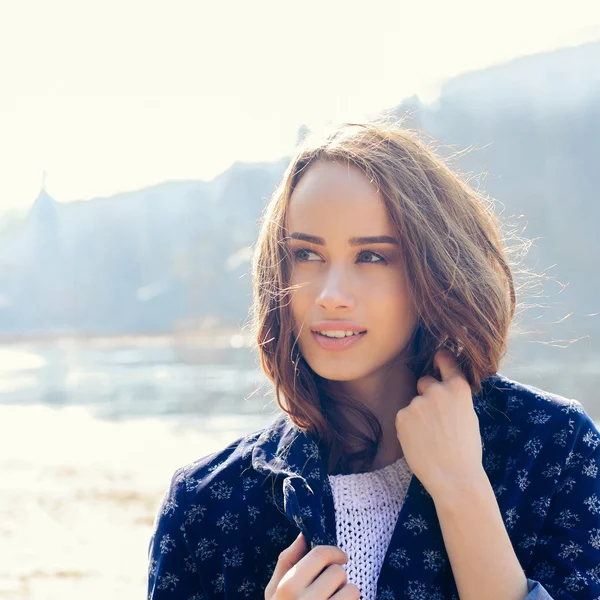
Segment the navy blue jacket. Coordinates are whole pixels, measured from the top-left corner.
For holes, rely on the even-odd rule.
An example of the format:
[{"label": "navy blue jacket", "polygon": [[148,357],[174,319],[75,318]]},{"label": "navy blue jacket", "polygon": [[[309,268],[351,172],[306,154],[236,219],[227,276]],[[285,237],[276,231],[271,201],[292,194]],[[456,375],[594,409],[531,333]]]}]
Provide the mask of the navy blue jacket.
[{"label": "navy blue jacket", "polygon": [[[292,544],[301,529],[311,549],[317,545],[336,545],[335,513],[331,489],[315,438],[297,428],[283,412],[268,426],[233,441],[225,448],[176,470],[157,514],[149,546],[148,595],[149,600],[186,600],[247,598],[264,600],[264,591],[273,573],[280,552]],[[526,600],[570,599],[587,600],[600,599],[600,433],[580,403],[507,378],[498,373],[484,381],[481,394],[472,396],[480,427],[484,467],[494,491],[512,545],[527,578],[529,590]],[[377,599],[455,600],[459,598],[432,497],[413,474],[378,578]]]}]

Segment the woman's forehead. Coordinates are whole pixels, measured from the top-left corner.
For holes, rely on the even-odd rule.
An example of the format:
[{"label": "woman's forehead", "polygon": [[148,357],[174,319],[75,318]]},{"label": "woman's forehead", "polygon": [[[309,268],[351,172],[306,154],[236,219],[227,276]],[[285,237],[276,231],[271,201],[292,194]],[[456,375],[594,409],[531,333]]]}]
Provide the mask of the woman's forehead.
[{"label": "woman's forehead", "polygon": [[320,161],[310,166],[304,173],[295,187],[292,198],[299,199],[311,199],[341,193],[368,196],[378,196],[377,188],[356,165],[327,161]]},{"label": "woman's forehead", "polygon": [[[346,231],[348,236],[393,235],[388,212],[382,197],[375,187],[358,168],[350,166],[351,173],[346,165],[325,163],[312,166],[304,175],[291,196],[287,212],[287,224],[289,230],[318,229],[333,229]],[[319,235],[314,231],[306,233]]]}]

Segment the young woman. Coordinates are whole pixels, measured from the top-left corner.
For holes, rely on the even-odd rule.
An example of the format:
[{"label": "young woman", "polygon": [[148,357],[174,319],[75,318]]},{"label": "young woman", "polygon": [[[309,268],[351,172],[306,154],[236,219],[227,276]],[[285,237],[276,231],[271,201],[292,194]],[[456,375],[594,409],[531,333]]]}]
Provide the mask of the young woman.
[{"label": "young woman", "polygon": [[383,119],[368,123],[343,124],[319,137],[308,138],[298,149],[265,211],[253,262],[255,324],[261,367],[272,382],[281,413],[269,427],[252,432],[221,450],[176,470],[158,513],[149,548],[149,599],[213,600],[218,598],[307,599],[526,600],[560,598],[587,600],[600,598],[600,433],[580,403],[509,379],[498,372],[516,307],[515,287],[498,223],[489,205],[409,130]]}]

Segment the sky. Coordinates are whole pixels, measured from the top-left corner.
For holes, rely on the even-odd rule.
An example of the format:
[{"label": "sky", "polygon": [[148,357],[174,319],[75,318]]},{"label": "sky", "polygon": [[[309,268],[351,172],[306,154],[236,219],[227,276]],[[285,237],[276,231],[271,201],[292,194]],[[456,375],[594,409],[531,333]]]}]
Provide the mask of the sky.
[{"label": "sky", "polygon": [[62,203],[138,189],[167,180],[212,179],[236,161],[272,161],[291,153],[301,124],[315,129],[333,120],[367,118],[415,93],[427,103],[434,100],[444,79],[522,56],[600,39],[600,1],[572,0],[553,12],[546,0],[508,0],[483,2],[472,0],[401,2],[304,0],[300,3],[256,0],[252,2],[155,0],[21,0],[0,4],[0,212],[28,210],[41,188],[45,171],[45,190]]}]

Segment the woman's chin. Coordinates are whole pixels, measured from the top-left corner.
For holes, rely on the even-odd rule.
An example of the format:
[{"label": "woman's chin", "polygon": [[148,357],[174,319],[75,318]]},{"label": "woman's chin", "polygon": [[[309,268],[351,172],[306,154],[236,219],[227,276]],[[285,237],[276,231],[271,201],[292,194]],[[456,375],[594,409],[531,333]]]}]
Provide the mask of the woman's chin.
[{"label": "woman's chin", "polygon": [[335,366],[322,364],[322,361],[316,361],[320,364],[312,364],[310,365],[314,372],[322,378],[332,381],[351,381],[360,378],[367,374],[364,369],[355,369],[348,365],[339,365]]}]

